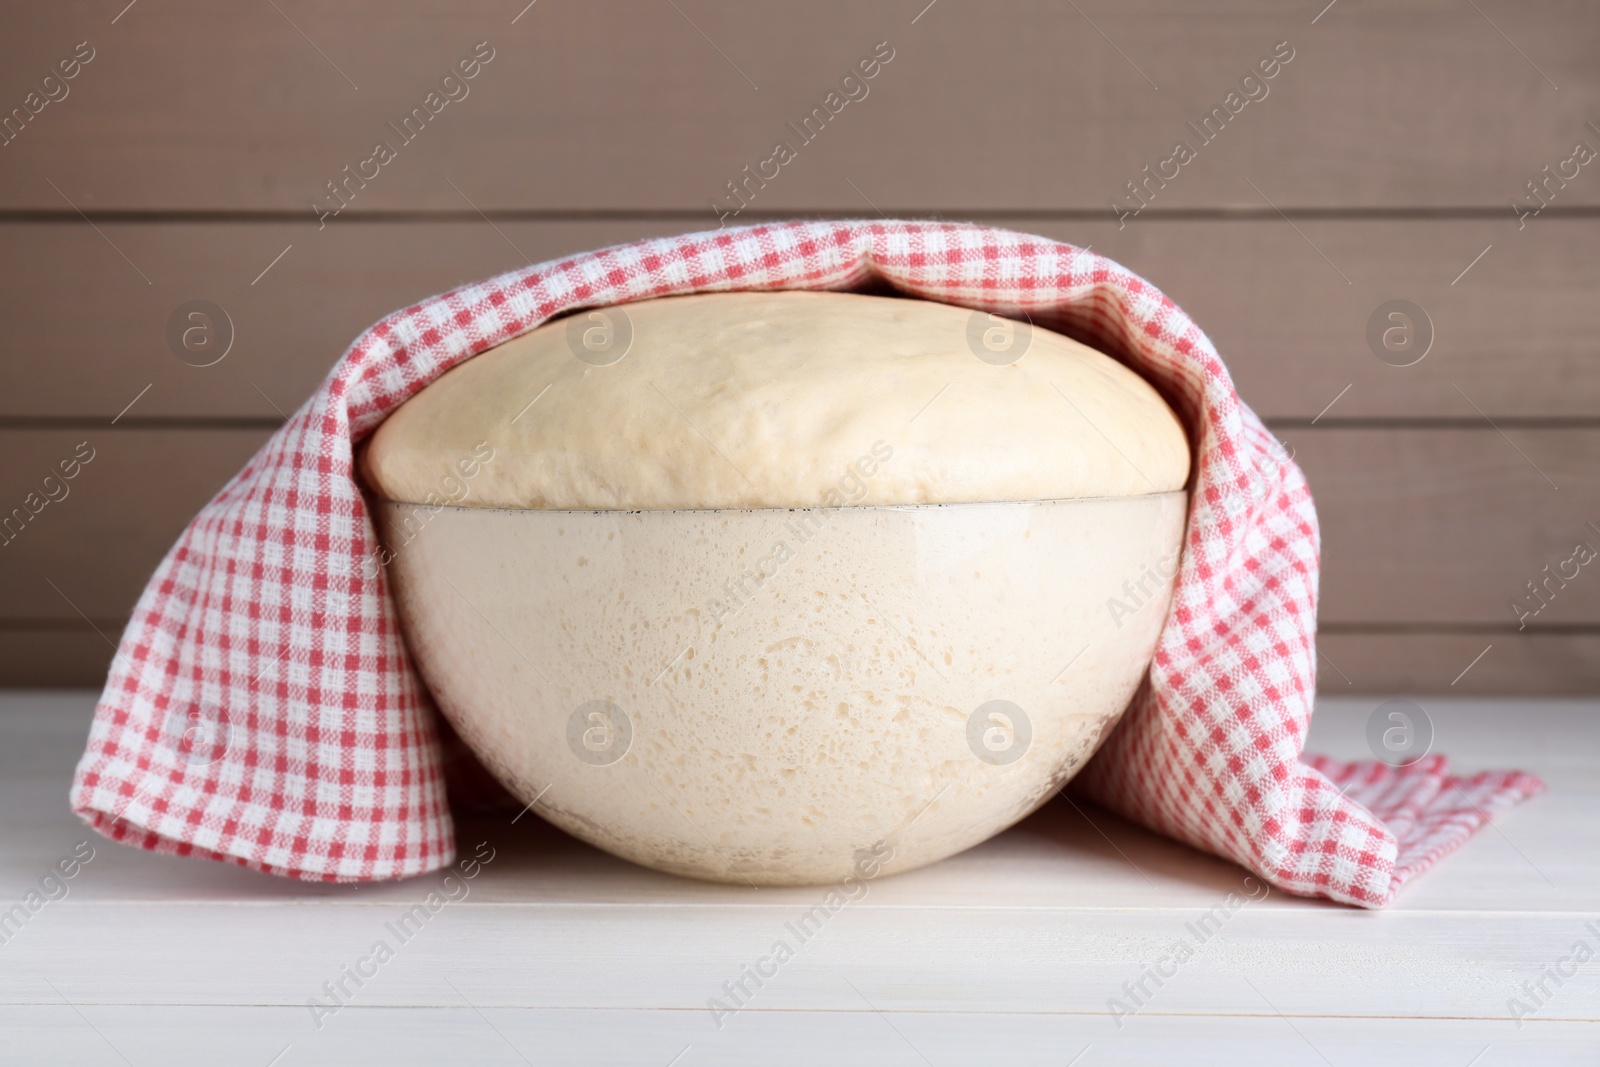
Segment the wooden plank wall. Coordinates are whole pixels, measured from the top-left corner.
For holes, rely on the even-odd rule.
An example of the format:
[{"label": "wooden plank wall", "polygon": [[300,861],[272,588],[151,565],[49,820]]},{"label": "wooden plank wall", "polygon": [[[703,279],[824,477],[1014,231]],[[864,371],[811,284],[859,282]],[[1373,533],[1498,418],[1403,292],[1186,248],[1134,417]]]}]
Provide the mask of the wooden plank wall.
[{"label": "wooden plank wall", "polygon": [[[731,0],[656,2],[269,3],[219,6],[194,0],[88,1],[10,9],[0,39],[0,199],[0,511],[7,511],[84,442],[95,458],[0,554],[0,685],[96,685],[145,578],[188,518],[308,394],[350,339],[386,311],[469,279],[601,244],[717,226],[729,183],[786,139],[798,152],[731,220],[885,215],[986,221],[1091,246],[1155,280],[1210,332],[1250,402],[1295,451],[1310,478],[1324,525],[1323,686],[1334,692],[1574,693],[1600,690],[1600,577],[1581,569],[1522,630],[1511,602],[1582,541],[1600,548],[1599,168],[1577,147],[1600,148],[1600,7],[1586,3],[1128,0],[744,4]],[[199,368],[174,358],[165,335],[172,309],[198,298],[223,307],[234,341],[222,362]],[[1434,341],[1422,362],[1401,368],[1376,359],[1365,336],[1375,308],[1400,298],[1426,309]],[[888,57],[820,133],[803,144],[791,128],[873,52]],[[465,57],[477,71],[407,144],[391,130]],[[382,138],[400,147],[334,218],[326,189]],[[1127,184],[1171,158],[1181,138],[1194,152],[1135,215]],[[1236,89],[1236,113],[1206,142],[1193,130]],[[1241,84],[1265,60],[1274,77]]]}]

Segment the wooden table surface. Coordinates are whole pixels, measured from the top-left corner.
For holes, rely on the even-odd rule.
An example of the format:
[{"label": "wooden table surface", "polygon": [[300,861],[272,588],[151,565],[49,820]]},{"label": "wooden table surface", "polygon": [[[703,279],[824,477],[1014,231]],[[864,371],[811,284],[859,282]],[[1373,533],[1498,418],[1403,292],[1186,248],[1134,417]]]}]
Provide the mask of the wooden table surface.
[{"label": "wooden table surface", "polygon": [[[1373,1064],[1461,1067],[1600,1062],[1600,941],[1600,716],[1594,702],[1419,699],[1459,770],[1518,765],[1541,773],[1550,787],[1412,885],[1383,913],[1271,894],[1224,913],[1230,892],[1245,898],[1258,884],[1240,869],[1150,834],[1098,809],[1060,800],[988,843],[930,868],[881,880],[796,938],[793,926],[827,891],[714,886],[654,873],[596,851],[530,816],[459,826],[461,851],[493,856],[470,881],[446,884],[440,875],[376,886],[304,885],[207,862],[149,855],[100,840],[68,811],[67,790],[94,701],[91,692],[0,693],[0,914],[41,886],[57,897],[0,937],[0,1063],[299,1065],[329,1063],[875,1064]],[[1378,700],[1324,699],[1314,720],[1313,747],[1344,757],[1365,756],[1364,724]],[[794,952],[738,1005],[726,991],[781,938]],[[1155,965],[1170,973],[1125,1017],[1113,1005]],[[60,890],[41,880],[85,841],[94,854]],[[418,903],[427,917],[397,924]],[[1513,999],[1531,1009],[1518,1025]]]}]

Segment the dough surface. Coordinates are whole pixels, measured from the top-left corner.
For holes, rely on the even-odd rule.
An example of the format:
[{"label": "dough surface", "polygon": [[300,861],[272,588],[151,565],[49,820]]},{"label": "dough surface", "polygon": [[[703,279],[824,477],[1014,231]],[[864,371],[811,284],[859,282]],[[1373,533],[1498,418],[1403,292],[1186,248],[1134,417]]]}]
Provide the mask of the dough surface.
[{"label": "dough surface", "polygon": [[[578,510],[643,510],[895,505],[1134,496],[1184,488],[1191,459],[1183,427],[1156,390],[1114,360],[1062,335],[1017,323],[1029,340],[1021,358],[1009,364],[978,358],[985,329],[1007,330],[1004,322],[939,302],[837,293],[786,291],[697,294],[580,311],[505,342],[442,375],[393,413],[372,436],[360,460],[368,487],[383,500],[478,507]],[[584,329],[604,347],[598,355],[582,347]],[[619,339],[631,330],[631,342],[618,359]]]}]

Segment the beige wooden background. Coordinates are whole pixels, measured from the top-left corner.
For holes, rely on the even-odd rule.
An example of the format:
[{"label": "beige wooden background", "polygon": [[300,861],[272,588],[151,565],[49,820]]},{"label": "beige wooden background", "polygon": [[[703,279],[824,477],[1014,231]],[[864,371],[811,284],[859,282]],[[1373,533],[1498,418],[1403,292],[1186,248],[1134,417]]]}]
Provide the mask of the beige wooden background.
[{"label": "beige wooden background", "polygon": [[[307,395],[353,336],[382,313],[463,281],[605,243],[716,226],[711,202],[883,40],[895,57],[738,217],[905,216],[980,220],[1088,245],[1153,279],[1210,332],[1248,400],[1294,450],[1310,478],[1324,526],[1321,683],[1328,692],[1572,693],[1600,690],[1600,567],[1583,568],[1522,631],[1510,602],[1583,541],[1600,549],[1599,160],[1544,186],[1548,207],[1520,221],[1511,203],[1600,136],[1600,6],[1586,2],[1143,0],[758,3],[721,0],[386,2],[83,0],[6,8],[0,33],[0,111],[25,110],[0,156],[0,514],[10,512],[83,440],[97,458],[0,553],[0,685],[96,685],[144,580],[189,517]],[[1285,40],[1295,56],[1139,216],[1118,222],[1110,203],[1248,73]],[[483,40],[495,58],[323,229],[309,204]],[[1414,367],[1381,363],[1365,341],[1368,316],[1392,298],[1420,304],[1435,326],[1432,350]],[[228,357],[203,369],[178,360],[165,340],[168,315],[192,298],[220,304],[235,326]],[[28,94],[84,41],[95,51],[59,99],[28,115]]]}]

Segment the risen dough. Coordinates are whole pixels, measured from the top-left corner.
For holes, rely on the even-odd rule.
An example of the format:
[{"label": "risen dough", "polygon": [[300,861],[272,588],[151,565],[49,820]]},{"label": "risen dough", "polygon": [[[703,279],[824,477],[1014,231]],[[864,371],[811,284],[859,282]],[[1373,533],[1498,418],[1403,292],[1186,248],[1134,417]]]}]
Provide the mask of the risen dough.
[{"label": "risen dough", "polygon": [[1188,481],[1189,451],[1182,425],[1148,382],[1110,358],[1059,334],[1033,326],[1025,353],[1015,363],[997,364],[974,355],[972,311],[936,302],[834,293],[785,291],[690,295],[623,305],[633,336],[625,355],[607,366],[576,358],[568,319],[548,323],[446,372],[391,415],[374,434],[362,461],[369,486],[383,499],[499,508],[655,510],[917,504],[1128,496],[1179,490]]}]

